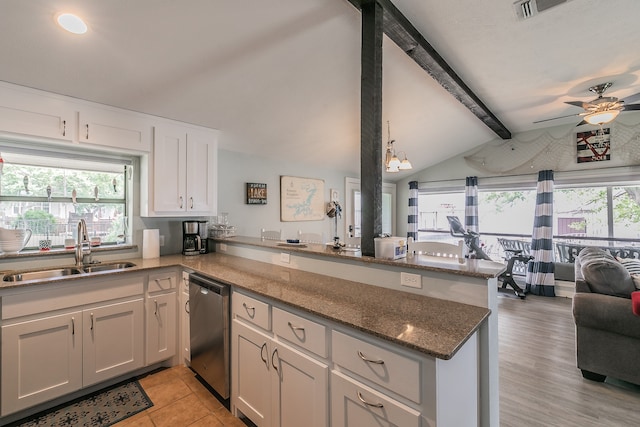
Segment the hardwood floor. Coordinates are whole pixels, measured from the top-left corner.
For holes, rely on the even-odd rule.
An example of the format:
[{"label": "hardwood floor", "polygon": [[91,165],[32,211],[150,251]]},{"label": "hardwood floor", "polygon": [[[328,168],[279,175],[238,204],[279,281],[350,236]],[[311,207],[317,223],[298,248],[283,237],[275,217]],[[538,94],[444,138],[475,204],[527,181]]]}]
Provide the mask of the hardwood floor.
[{"label": "hardwood floor", "polygon": [[[575,360],[575,330],[570,299],[558,297],[554,298],[528,295],[525,300],[501,296],[498,303],[499,321],[500,405],[500,427],[548,427],[552,426],[565,427],[599,427],[640,426],[640,386],[609,379],[604,383],[598,383],[583,379]],[[637,361],[640,369],[640,354]]]},{"label": "hardwood floor", "polygon": [[[500,414],[502,427],[623,427],[640,425],[640,387],[614,380],[598,383],[583,379],[575,364],[574,331],[570,299],[529,296],[524,300],[503,296],[499,297]],[[154,407],[116,425],[120,427],[173,426],[245,427],[244,423],[232,416],[206,389],[188,368],[179,366],[142,378],[140,382],[154,403]]]}]

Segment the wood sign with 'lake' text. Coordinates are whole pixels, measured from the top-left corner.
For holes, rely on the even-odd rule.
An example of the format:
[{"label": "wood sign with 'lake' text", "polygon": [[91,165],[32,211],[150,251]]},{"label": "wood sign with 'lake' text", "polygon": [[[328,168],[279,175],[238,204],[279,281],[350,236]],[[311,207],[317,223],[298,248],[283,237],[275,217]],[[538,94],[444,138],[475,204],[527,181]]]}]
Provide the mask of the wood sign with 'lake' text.
[{"label": "wood sign with 'lake' text", "polygon": [[246,204],[267,204],[267,183],[246,183]]}]

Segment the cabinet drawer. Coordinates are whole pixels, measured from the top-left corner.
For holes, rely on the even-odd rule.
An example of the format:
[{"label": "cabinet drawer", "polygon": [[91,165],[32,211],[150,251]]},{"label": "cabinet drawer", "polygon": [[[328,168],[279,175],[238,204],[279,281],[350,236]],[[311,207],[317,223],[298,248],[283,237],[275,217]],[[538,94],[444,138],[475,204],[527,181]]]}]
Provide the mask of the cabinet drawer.
[{"label": "cabinet drawer", "polygon": [[417,403],[421,402],[420,394],[421,364],[418,359],[359,339],[334,330],[332,334],[332,358],[334,363],[346,369]]},{"label": "cabinet drawer", "polygon": [[322,357],[327,358],[326,331],[325,326],[317,323],[305,318],[279,309],[274,307],[272,315],[273,326],[273,330],[276,335],[296,345],[312,352]]},{"label": "cabinet drawer", "polygon": [[177,287],[177,274],[173,271],[165,272],[149,274],[148,292],[153,292],[164,291],[174,289]]},{"label": "cabinet drawer", "polygon": [[271,330],[269,308],[270,308],[269,304],[265,303],[241,293],[233,292],[232,299],[233,315],[251,323],[265,330]]},{"label": "cabinet drawer", "polygon": [[331,376],[331,410],[332,414],[331,427],[369,426],[387,426],[420,427],[421,423],[421,416],[419,412],[376,391],[346,376],[334,371]]}]

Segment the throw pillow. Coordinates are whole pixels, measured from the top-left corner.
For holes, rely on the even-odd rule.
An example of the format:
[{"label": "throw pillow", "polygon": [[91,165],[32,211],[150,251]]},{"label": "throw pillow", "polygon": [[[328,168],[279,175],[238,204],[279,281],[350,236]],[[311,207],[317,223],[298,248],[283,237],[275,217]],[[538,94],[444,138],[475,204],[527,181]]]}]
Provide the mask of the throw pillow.
[{"label": "throw pillow", "polygon": [[638,274],[640,274],[640,260],[632,258],[617,258],[620,263],[628,270],[631,275]]},{"label": "throw pillow", "polygon": [[631,293],[636,290],[635,286],[627,269],[609,253],[599,248],[591,247],[587,247],[582,250],[579,255],[582,275],[589,286],[592,292],[629,298]]}]

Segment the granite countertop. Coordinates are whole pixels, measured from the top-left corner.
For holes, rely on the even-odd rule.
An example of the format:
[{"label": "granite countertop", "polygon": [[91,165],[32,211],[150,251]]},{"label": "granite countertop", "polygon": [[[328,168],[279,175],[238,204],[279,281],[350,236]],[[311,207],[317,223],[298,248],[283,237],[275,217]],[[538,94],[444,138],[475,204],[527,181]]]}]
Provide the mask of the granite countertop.
[{"label": "granite countertop", "polygon": [[[95,274],[91,277],[100,277],[166,267],[179,267],[202,273],[212,278],[315,315],[440,359],[450,359],[466,341],[488,318],[490,309],[392,290],[293,269],[219,253],[211,253],[205,255],[193,256],[171,255],[153,259],[130,259],[136,266],[121,271]],[[0,282],[0,292],[10,292],[11,288],[45,286],[61,279],[27,282]],[[63,280],[76,280],[87,279],[87,275],[66,276]]]},{"label": "granite countertop", "polygon": [[231,237],[214,239],[217,243],[240,244],[297,253],[301,255],[305,255],[337,258],[351,260],[364,263],[385,265],[436,272],[443,272],[451,274],[486,279],[498,277],[506,268],[506,264],[485,260],[476,260],[471,264],[467,262],[461,264],[456,260],[425,255],[409,254],[404,258],[393,260],[365,256],[359,251],[350,248],[335,249],[330,245],[308,243],[302,244],[289,244],[284,241],[266,240],[254,237],[235,236]]}]

